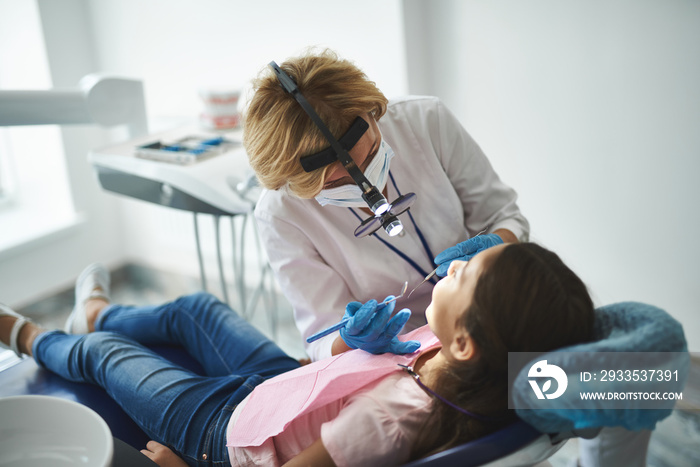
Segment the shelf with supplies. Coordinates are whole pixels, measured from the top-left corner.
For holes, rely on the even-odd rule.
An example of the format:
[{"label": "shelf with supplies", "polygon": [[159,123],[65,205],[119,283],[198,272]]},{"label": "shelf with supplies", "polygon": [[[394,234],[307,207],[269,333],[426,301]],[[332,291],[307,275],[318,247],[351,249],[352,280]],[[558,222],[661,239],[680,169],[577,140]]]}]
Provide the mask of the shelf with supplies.
[{"label": "shelf with supplies", "polygon": [[[219,230],[221,217],[229,217],[232,231],[234,284],[238,303],[236,309],[246,318],[250,318],[258,303],[262,300],[268,313],[273,335],[276,334],[277,322],[274,283],[270,267],[264,260],[254,220],[250,219],[261,191],[242,146],[242,131],[238,129],[226,132],[205,130],[193,125],[140,137],[126,142],[92,150],[89,155],[89,160],[95,169],[102,188],[108,191],[171,208],[192,212],[202,288],[208,290],[199,232],[198,215],[212,215],[215,225],[217,259],[223,300],[231,305],[228,295],[228,286],[223,269]],[[258,261],[255,266],[260,268],[260,279],[253,289],[253,293],[248,295],[245,281],[246,257],[245,233],[248,227],[253,228]]]},{"label": "shelf with supplies", "polygon": [[90,152],[89,159],[96,171],[100,183],[105,190],[177,209],[216,215],[233,215],[247,213],[252,210],[259,194],[255,187],[254,176],[241,143],[243,132],[239,129],[228,132],[210,132],[193,125],[159,133],[151,134],[122,143],[96,149]]}]

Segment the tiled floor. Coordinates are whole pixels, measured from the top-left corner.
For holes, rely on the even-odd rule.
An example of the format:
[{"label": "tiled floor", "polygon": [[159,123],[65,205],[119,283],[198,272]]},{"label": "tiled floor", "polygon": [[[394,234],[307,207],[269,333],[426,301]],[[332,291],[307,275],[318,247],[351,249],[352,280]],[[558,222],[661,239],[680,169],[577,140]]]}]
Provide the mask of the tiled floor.
[{"label": "tiled floor", "polygon": [[[648,465],[656,467],[700,467],[700,362],[695,360],[688,383],[684,392],[685,399],[683,408],[675,411],[671,416],[659,423],[652,437],[648,458]],[[142,305],[160,303],[200,289],[198,280],[131,265],[112,272],[112,297],[114,302]],[[277,295],[276,304],[277,333],[273,333],[269,315],[260,303],[253,312],[250,321],[269,337],[274,338],[285,351],[296,358],[305,358],[301,337],[294,324],[290,304],[282,297]],[[61,328],[73,305],[73,291],[69,290],[17,311],[28,316],[47,328]],[[574,465],[578,450],[577,440],[570,441],[549,460],[554,467],[566,467]],[[234,309],[238,308],[236,296],[229,292]]]}]

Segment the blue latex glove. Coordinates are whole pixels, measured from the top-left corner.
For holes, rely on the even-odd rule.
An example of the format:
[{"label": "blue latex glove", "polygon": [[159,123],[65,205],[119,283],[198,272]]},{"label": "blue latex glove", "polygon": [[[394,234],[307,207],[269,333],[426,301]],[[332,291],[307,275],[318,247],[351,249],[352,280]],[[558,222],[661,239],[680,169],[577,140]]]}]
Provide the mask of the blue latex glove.
[{"label": "blue latex glove", "polygon": [[453,260],[467,261],[479,252],[489,248],[503,243],[501,237],[496,234],[485,234],[473,237],[452,247],[448,248],[436,256],[434,262],[438,266],[436,274],[441,277],[446,276],[449,266]]},{"label": "blue latex glove", "polygon": [[[420,342],[416,341],[401,342],[397,336],[410,317],[411,313],[408,309],[401,310],[392,319],[391,315],[395,306],[395,300],[386,305],[378,305],[377,301],[373,299],[364,304],[357,302],[350,302],[346,307],[344,318],[350,318],[345,327],[340,329],[340,335],[348,346],[354,349],[361,349],[374,354],[388,353],[399,354],[413,353],[420,348]],[[384,301],[394,297],[388,296]]]}]

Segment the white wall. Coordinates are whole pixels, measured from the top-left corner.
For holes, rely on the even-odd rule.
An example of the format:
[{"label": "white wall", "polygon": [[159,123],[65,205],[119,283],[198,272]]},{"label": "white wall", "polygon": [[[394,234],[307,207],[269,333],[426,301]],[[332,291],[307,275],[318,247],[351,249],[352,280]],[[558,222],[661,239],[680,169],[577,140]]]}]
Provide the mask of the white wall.
[{"label": "white wall", "polygon": [[[70,286],[82,268],[91,261],[101,261],[111,266],[121,263],[123,259],[118,220],[114,215],[116,204],[115,198],[102,192],[86,161],[87,151],[93,147],[106,144],[109,140],[108,133],[101,129],[79,126],[62,128],[61,133],[65,151],[65,169],[71,185],[71,195],[78,218],[77,222],[55,234],[49,235],[0,254],[0,300],[12,306],[21,306]],[[1,8],[30,8],[36,10],[43,20],[43,35],[51,78],[48,87],[76,88],[81,77],[95,70],[84,6],[80,0],[50,1],[18,0],[15,6],[5,0]],[[3,36],[4,40],[17,45],[18,68],[22,69],[22,38]],[[50,197],[56,194],[47,191],[47,186],[37,184],[33,189]],[[35,170],[47,171],[47,164],[36,164]],[[17,224],[2,225],[3,229],[17,229]],[[26,86],[30,87],[34,81],[31,76],[26,79]],[[46,209],[52,210],[52,200],[47,200]]]},{"label": "white wall", "polygon": [[406,92],[406,80],[401,5],[398,0],[378,2],[359,0],[351,4],[318,0],[258,0],[254,1],[230,0],[204,0],[195,2],[188,0],[86,0],[90,11],[90,22],[94,35],[94,47],[100,70],[144,77],[149,114],[153,116],[196,116],[200,109],[197,93],[199,86],[213,85],[244,86],[272,60],[280,62],[310,46],[330,47],[358,65],[388,94]]},{"label": "white wall", "polygon": [[[364,0],[347,3],[312,0],[289,1],[177,0],[19,0],[37,3],[42,19],[50,68],[54,86],[74,87],[83,75],[93,72],[107,72],[144,81],[148,115],[154,130],[185,120],[195,121],[201,109],[197,93],[199,87],[222,85],[244,88],[271,59],[280,62],[310,46],[330,47],[359,65],[387,95],[405,94],[407,90],[401,4],[399,0],[378,2]],[[0,300],[18,306],[70,285],[84,265],[92,261],[102,261],[114,266],[121,262],[133,260],[155,267],[197,276],[198,271],[191,214],[120,197],[101,191],[86,160],[87,152],[92,148],[105,145],[114,134],[88,128],[63,128],[67,153],[67,163],[76,209],[84,215],[85,223],[62,236],[0,261]],[[202,235],[205,242],[205,262],[212,275],[216,269],[212,222],[203,218]],[[230,265],[230,249],[224,247],[225,263]],[[230,243],[223,228],[225,247]]]},{"label": "white wall", "polygon": [[[157,123],[173,117],[195,119],[201,110],[197,89],[207,86],[226,86],[247,89],[252,79],[272,60],[279,62],[302,52],[309,46],[330,47],[359,66],[390,96],[407,92],[402,20],[399,0],[376,2],[364,0],[351,4],[319,0],[287,1],[246,1],[212,0],[196,1],[150,0],[146,2],[135,0],[87,0],[99,70],[144,79],[148,113]],[[127,256],[144,263],[197,276],[197,263],[191,214],[170,210],[136,201],[126,200],[122,204]],[[205,263],[211,280],[216,277],[213,221],[205,218],[201,222],[205,253]],[[222,230],[225,258],[230,257],[228,226],[227,222]],[[227,277],[232,277],[231,267],[227,266]]]},{"label": "white wall", "polygon": [[[443,0],[432,2],[406,1],[406,30],[420,32],[407,41],[410,92],[434,94],[443,98],[486,152],[503,179],[519,191],[521,207],[532,224],[532,239],[556,250],[588,284],[598,305],[632,299],[661,306],[682,322],[692,350],[700,350],[700,243],[693,237],[700,229],[700,86],[700,3],[686,0],[610,0],[588,1],[532,0]],[[416,17],[426,26],[422,31],[416,27]]]}]

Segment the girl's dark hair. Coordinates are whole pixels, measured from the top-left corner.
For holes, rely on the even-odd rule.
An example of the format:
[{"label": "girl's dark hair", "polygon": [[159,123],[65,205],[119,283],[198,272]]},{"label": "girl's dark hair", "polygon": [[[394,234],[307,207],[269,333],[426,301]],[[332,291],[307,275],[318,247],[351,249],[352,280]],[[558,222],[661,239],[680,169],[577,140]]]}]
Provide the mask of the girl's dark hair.
[{"label": "girl's dark hair", "polygon": [[466,329],[475,344],[476,356],[467,362],[450,364],[441,371],[433,390],[448,400],[472,412],[501,419],[497,421],[481,421],[463,414],[434,398],[432,410],[411,453],[411,459],[417,459],[484,436],[512,422],[515,418],[514,412],[508,409],[508,352],[544,352],[590,340],[593,324],[593,303],[582,280],[567,267],[555,253],[533,243],[508,244],[484,270],[477,283],[472,303],[456,324]]}]

